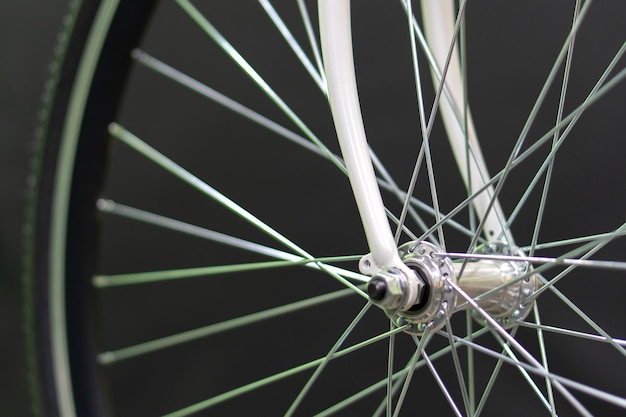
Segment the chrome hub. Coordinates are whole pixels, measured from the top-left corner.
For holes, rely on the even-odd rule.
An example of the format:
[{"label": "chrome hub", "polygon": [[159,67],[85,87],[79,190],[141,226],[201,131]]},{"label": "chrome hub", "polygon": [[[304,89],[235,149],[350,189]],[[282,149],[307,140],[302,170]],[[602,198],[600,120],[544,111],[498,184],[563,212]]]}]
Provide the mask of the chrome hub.
[{"label": "chrome hub", "polygon": [[411,276],[406,272],[396,268],[376,273],[368,283],[367,290],[371,301],[383,309],[389,317],[399,325],[412,324],[406,329],[408,333],[420,335],[430,326],[430,331],[441,329],[454,311],[471,307],[462,296],[456,294],[453,286],[457,285],[463,292],[476,301],[482,312],[472,309],[472,316],[481,323],[485,322],[483,314],[487,313],[507,328],[524,319],[532,309],[532,302],[530,298],[537,288],[537,281],[528,262],[511,258],[523,256],[521,250],[496,242],[480,246],[474,253],[477,257],[452,261],[449,256],[442,256],[442,249],[428,242],[409,242],[397,248],[401,259],[411,272]]}]

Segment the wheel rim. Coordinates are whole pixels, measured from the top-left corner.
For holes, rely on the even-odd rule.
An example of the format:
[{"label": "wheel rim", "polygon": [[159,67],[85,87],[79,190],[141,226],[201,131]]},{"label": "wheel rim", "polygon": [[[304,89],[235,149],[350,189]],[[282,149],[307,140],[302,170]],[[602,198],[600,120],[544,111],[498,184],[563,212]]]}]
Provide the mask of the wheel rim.
[{"label": "wheel rim", "polygon": [[[189,220],[185,220],[184,210],[180,210],[176,207],[179,204],[169,205],[165,204],[166,208],[153,210],[171,217],[167,220],[143,210],[142,208],[159,207],[159,203],[163,202],[160,193],[147,193],[147,204],[137,204],[138,207],[133,207],[133,193],[136,193],[136,190],[148,191],[148,184],[154,183],[151,181],[147,182],[139,182],[132,193],[119,187],[121,177],[114,178],[118,169],[123,168],[123,165],[133,163],[134,171],[141,173],[139,158],[133,160],[130,152],[123,154],[122,144],[116,145],[111,176],[109,180],[110,198],[115,200],[115,203],[107,198],[98,201],[100,212],[105,214],[118,214],[119,216],[104,216],[103,243],[100,243],[104,251],[101,257],[101,273],[96,277],[96,282],[101,288],[113,282],[113,280],[131,279],[146,280],[147,275],[130,277],[112,276],[118,272],[151,271],[151,264],[142,259],[135,263],[127,261],[122,255],[133,248],[139,247],[136,243],[128,243],[135,238],[119,234],[119,230],[109,231],[116,227],[124,229],[138,226],[120,223],[117,226],[111,226],[113,219],[119,217],[127,220],[139,220],[137,223],[160,225],[163,229],[176,228],[188,234],[221,240],[222,243],[216,246],[225,246],[224,243],[228,242],[231,245],[245,246],[250,250],[256,250],[257,254],[248,256],[244,267],[228,268],[233,270],[248,268],[254,270],[263,268],[264,272],[267,267],[273,283],[251,281],[245,273],[232,279],[230,283],[219,277],[219,285],[204,284],[194,289],[194,284],[182,283],[188,281],[190,282],[195,280],[180,280],[185,291],[191,291],[198,294],[212,294],[215,291],[223,291],[228,297],[232,297],[225,307],[218,307],[220,301],[205,295],[192,297],[194,302],[189,304],[202,305],[203,299],[206,299],[206,304],[213,307],[208,308],[215,317],[220,317],[220,311],[229,313],[221,315],[223,321],[236,319],[237,317],[246,317],[236,326],[243,325],[242,322],[254,322],[263,324],[258,325],[260,329],[255,334],[254,331],[246,329],[244,332],[249,337],[243,338],[240,334],[233,336],[233,344],[251,343],[248,338],[253,338],[255,340],[255,350],[263,351],[264,348],[268,351],[272,349],[269,347],[263,348],[261,343],[256,341],[266,335],[271,335],[280,341],[279,345],[289,346],[284,340],[284,332],[272,333],[277,331],[269,325],[269,321],[255,321],[259,316],[251,316],[255,310],[264,311],[271,316],[274,313],[277,315],[281,312],[273,310],[278,304],[300,303],[292,307],[296,310],[309,303],[336,303],[336,301],[328,301],[326,298],[334,298],[341,300],[342,306],[337,307],[333,312],[328,314],[330,317],[326,317],[324,313],[314,313],[315,320],[307,321],[306,319],[300,318],[305,325],[299,324],[297,327],[315,328],[317,322],[319,328],[334,335],[318,345],[312,342],[290,348],[299,352],[303,357],[308,357],[308,359],[288,366],[308,365],[304,366],[309,373],[318,368],[319,365],[324,364],[342,363],[339,361],[324,361],[324,356],[337,340],[343,340],[339,337],[344,331],[354,316],[359,317],[364,302],[360,296],[345,297],[345,295],[351,291],[345,291],[345,283],[337,280],[337,277],[332,275],[338,272],[340,276],[345,275],[354,285],[359,285],[366,280],[362,278],[360,280],[357,273],[350,273],[343,272],[350,267],[342,267],[343,264],[337,264],[336,269],[324,272],[323,275],[331,276],[329,283],[320,283],[318,272],[314,268],[300,268],[307,272],[300,272],[298,268],[296,275],[306,276],[305,282],[310,281],[320,285],[320,288],[306,295],[299,288],[302,285],[294,285],[292,277],[294,273],[282,272],[291,270],[277,267],[285,265],[280,262],[286,260],[293,262],[294,259],[302,264],[305,264],[309,250],[300,252],[295,246],[289,247],[289,242],[282,242],[288,250],[276,249],[275,239],[267,238],[266,234],[259,234],[250,229],[246,233],[250,233],[248,244],[231,238],[238,236],[235,232],[221,231],[232,237],[226,237],[208,232],[208,231],[177,223],[174,220],[185,220],[185,223],[192,224],[205,224],[207,228],[216,226],[227,228],[231,217],[236,218],[237,216],[232,216],[232,206],[230,215],[211,205],[189,196],[180,200],[185,202],[183,205],[195,204],[197,207],[202,207],[205,212],[201,218],[196,213],[187,217]],[[210,162],[201,164],[190,159],[191,168],[185,172],[177,171],[179,169],[168,162],[169,159],[161,159],[161,155],[172,155],[172,160],[185,159],[184,154],[178,158],[176,157],[176,148],[182,145],[163,148],[163,154],[153,154],[152,161],[161,161],[161,167],[170,166],[170,175],[172,172],[184,181],[195,183],[196,180],[188,176],[187,173],[203,172],[205,169],[207,173],[202,175],[203,178],[215,178],[215,188],[207,189],[205,184],[196,186],[207,195],[213,195],[213,200],[221,200],[221,204],[231,205],[225,198],[243,202],[241,204],[250,207],[250,212],[258,213],[258,219],[267,219],[269,224],[280,224],[282,222],[284,227],[293,226],[295,223],[306,230],[301,236],[296,233],[288,236],[290,241],[302,241],[310,240],[317,230],[314,229],[324,227],[324,235],[327,236],[316,251],[309,251],[317,256],[318,253],[326,254],[326,247],[334,250],[329,253],[339,253],[343,255],[358,255],[363,253],[363,246],[353,246],[354,238],[343,240],[333,237],[333,230],[352,230],[346,233],[347,236],[362,236],[358,231],[356,212],[345,209],[338,209],[338,203],[335,203],[330,211],[342,210],[342,212],[346,213],[339,222],[321,226],[322,219],[325,219],[327,211],[319,207],[319,198],[311,197],[311,192],[302,191],[311,190],[322,192],[310,183],[303,183],[307,173],[313,171],[316,173],[338,171],[332,163],[330,164],[321,158],[316,158],[318,162],[313,163],[314,165],[306,165],[294,156],[281,161],[274,166],[268,166],[265,162],[254,159],[259,154],[260,149],[256,149],[247,143],[248,149],[244,143],[229,144],[222,141],[225,157],[209,159]],[[350,388],[339,395],[339,389],[328,380],[328,375],[334,375],[330,369],[331,366],[319,374],[326,377],[326,379],[321,379],[314,385],[309,395],[316,399],[316,391],[324,391],[327,395],[330,386],[332,391],[337,390],[337,399],[330,395],[324,404],[317,407],[314,404],[316,400],[306,399],[297,409],[302,412],[303,409],[308,411],[306,407],[312,407],[311,410],[322,412],[328,408],[330,414],[334,402],[343,406],[342,399],[355,394],[357,397],[376,390],[376,395],[371,395],[365,400],[356,405],[369,401],[369,410],[376,410],[377,406],[379,410],[387,403],[384,399],[385,386],[389,385],[389,389],[395,392],[392,406],[395,409],[399,397],[404,397],[403,376],[411,373],[413,382],[410,387],[407,385],[405,404],[403,410],[409,410],[413,406],[424,407],[423,401],[420,396],[432,397],[427,394],[427,388],[420,388],[427,380],[434,393],[438,393],[444,406],[447,404],[446,396],[454,398],[456,405],[454,406],[461,414],[474,414],[471,410],[482,410],[484,403],[481,401],[482,392],[493,391],[492,398],[510,398],[507,395],[512,395],[515,398],[520,394],[516,391],[511,394],[511,389],[508,394],[501,384],[491,388],[491,370],[501,368],[496,360],[484,365],[484,359],[477,359],[475,357],[484,354],[484,357],[490,356],[481,350],[481,345],[469,344],[461,340],[446,336],[448,326],[444,327],[445,331],[440,335],[430,335],[422,339],[401,342],[399,336],[389,338],[385,333],[388,329],[383,316],[380,312],[370,308],[367,314],[362,314],[377,323],[376,325],[380,331],[375,336],[376,340],[388,340],[388,345],[397,353],[393,356],[393,360],[388,360],[397,376],[392,378],[393,383],[388,382],[388,378],[384,377],[387,360],[385,352],[387,347],[372,347],[371,349],[383,350],[383,357],[378,359],[377,366],[380,368],[381,363],[383,368],[382,376],[375,381],[371,381],[362,385],[351,386]],[[220,321],[207,323],[208,314],[198,307],[187,309],[187,313],[197,317],[190,321],[198,324],[192,324],[204,330],[195,333],[182,333],[190,330],[184,327],[191,324],[169,323],[167,319],[167,309],[180,308],[180,305],[190,300],[181,294],[174,294],[171,282],[136,285],[133,288],[143,287],[142,291],[129,288],[126,293],[122,294],[123,289],[103,288],[98,296],[101,309],[100,313],[104,318],[99,324],[101,326],[101,349],[98,358],[101,363],[106,363],[106,365],[102,365],[102,373],[107,375],[112,382],[118,382],[119,380],[128,378],[142,368],[140,365],[132,364],[132,360],[144,365],[156,362],[168,364],[170,360],[160,351],[167,343],[164,344],[162,338],[168,337],[169,334],[186,334],[188,340],[201,340],[195,338],[203,333],[206,334],[216,331],[216,327],[212,327],[213,330],[208,330],[207,326],[215,325]],[[279,373],[290,367],[281,367],[280,365],[276,365],[272,369],[264,368],[257,371],[258,374],[242,378],[244,382],[236,382],[229,381],[229,376],[232,373],[227,370],[217,379],[228,380],[220,387],[213,380],[204,380],[202,377],[194,376],[192,385],[195,387],[184,391],[176,389],[177,399],[160,408],[154,404],[155,413],[163,414],[178,408],[192,412],[219,402],[221,399],[231,399],[230,394],[238,394],[237,388],[242,387],[254,388],[248,384],[254,383],[255,380],[269,382],[265,379],[268,375],[275,375],[271,380],[278,380],[278,376],[284,376],[285,374]],[[153,128],[144,128],[140,126],[141,116],[132,113],[134,96],[132,91],[125,105],[124,112],[119,120],[119,125],[114,125],[110,130],[110,134],[145,156],[152,153],[151,147],[147,148],[142,140],[134,136],[136,131],[143,129],[141,136],[153,137],[159,129],[164,129],[163,136],[168,136],[169,131],[164,130],[168,128],[164,122],[155,123],[157,126]],[[553,406],[552,394],[557,390],[553,387],[554,384],[567,384],[568,392],[575,393],[577,398],[580,394],[568,384],[569,383],[551,375],[551,378],[544,378],[540,371],[533,374],[533,369],[520,370],[514,366],[509,367],[512,371],[511,374],[515,374],[518,379],[521,373],[521,386],[525,393],[524,397],[531,396],[537,399],[538,395],[532,392],[536,389],[542,393],[537,403],[539,408],[549,415],[550,413],[544,410]],[[550,324],[544,323],[544,315],[542,314],[539,320],[539,309],[536,309],[532,314],[534,317],[532,320],[526,320],[521,327],[510,332],[524,342],[528,334],[535,335],[535,348],[528,348],[542,362],[549,363],[550,372],[553,368],[553,361],[543,356],[550,352],[551,347],[546,348],[546,343],[539,341],[543,337],[551,337],[543,335],[548,333],[562,334],[571,330],[564,325],[558,325],[564,329],[554,330]],[[295,194],[289,197],[288,202],[296,199],[295,195],[301,195],[305,202],[292,207],[283,207],[282,214],[266,212],[261,204],[264,200],[273,199],[278,197],[272,192],[272,187],[267,187],[267,184],[282,184],[283,188],[293,190],[291,194]],[[148,317],[141,317],[129,325],[134,327],[131,333],[128,330],[115,330],[116,327],[121,328],[121,324],[125,320],[130,320],[127,316],[140,315],[141,308],[133,307],[134,300],[149,296],[140,295],[149,286],[155,287],[161,286],[161,289],[148,289],[145,294],[152,294],[155,303],[162,305],[143,307],[150,312],[143,315],[156,317],[157,325],[148,325]],[[176,263],[165,258],[167,254],[154,250],[152,255],[146,258],[152,258],[153,265],[161,265],[157,267],[168,270],[179,268],[186,269],[192,266],[195,268],[203,268],[198,260],[184,254],[178,257]],[[454,330],[454,334],[462,339],[466,335],[466,332],[490,333],[474,322],[468,314],[468,319],[454,318],[454,321],[447,324]],[[135,359],[131,359],[131,355],[125,356],[123,361],[120,358],[120,349],[125,349],[129,346],[136,346],[147,341],[150,338],[160,340],[160,343],[153,344],[155,349],[152,353],[135,357]],[[241,178],[252,179],[259,183],[255,191],[258,195],[251,196],[247,202],[246,197],[237,195],[237,184],[241,184],[241,179],[229,185],[223,180],[224,177],[237,179],[239,174]],[[495,347],[490,347],[492,354],[495,353],[499,359],[506,360],[502,358],[502,351],[509,361],[515,361],[519,357],[508,352],[506,347],[498,346],[500,343],[507,346],[503,340],[506,336],[497,333],[491,337],[491,342],[485,342],[488,347],[490,343],[495,343]],[[605,236],[595,237],[595,246],[587,243],[578,243],[578,248],[584,248],[585,250],[580,249],[571,254],[562,248],[556,255],[547,255],[548,256],[562,256],[567,259],[583,256],[588,250],[594,250],[598,242],[608,241]],[[148,55],[149,43],[142,52],[135,53],[137,66],[154,71],[161,61],[154,61],[152,52]],[[210,345],[208,342],[196,341],[196,345],[205,343],[204,345],[191,348],[175,344],[175,339],[167,339],[171,341],[172,347],[169,351],[179,349],[175,356],[180,359],[192,351],[199,353]],[[317,208],[318,216],[296,221],[282,218],[292,211],[300,212],[309,205]],[[582,414],[585,412],[576,405],[576,401],[567,399],[567,394],[557,393],[556,410],[569,410],[571,406]],[[180,276],[203,275],[204,277],[210,273],[224,272],[225,267],[221,271],[215,269],[205,268],[205,269],[188,270],[159,275],[162,276],[169,275],[171,277],[180,275]],[[624,355],[623,342],[621,340],[611,340],[610,344],[598,342],[596,344],[607,345],[611,355],[616,355],[617,358]],[[211,246],[211,251],[215,251],[215,258],[211,258],[213,267],[229,264],[226,261],[231,259],[228,254],[220,251],[215,246]],[[553,300],[552,303],[570,303],[564,299],[560,290],[554,290],[553,287],[545,287],[551,290],[545,290],[543,297]],[[362,359],[367,365],[364,365],[355,358],[356,363],[343,365],[349,368],[349,372],[359,372],[370,371],[371,365],[367,364],[366,359]],[[599,326],[599,323],[585,324],[592,329],[585,332],[598,339],[607,336],[604,331],[600,331],[604,328]],[[524,248],[530,256],[543,248],[532,243],[533,238],[522,240],[515,234],[519,245],[523,246],[520,242],[532,242]],[[281,169],[288,169],[296,180],[289,178],[280,180],[270,172],[274,169],[279,170],[279,165],[282,163]],[[179,374],[175,371],[168,370],[172,380],[166,384],[151,386],[158,392],[166,387],[169,390],[173,389],[174,377]],[[277,298],[260,294],[266,294],[267,290],[279,287],[286,290],[292,296],[276,295]],[[429,372],[424,374],[428,376],[418,380],[418,372],[422,369],[447,369],[447,366],[453,367],[448,375],[447,371],[439,370],[436,374]],[[567,281],[574,281],[571,277],[576,275],[570,274],[561,281],[559,273],[554,273],[549,279],[559,278],[560,282],[559,285],[564,285],[565,290],[569,289]],[[538,303],[541,310],[547,310],[548,319],[558,318],[558,313],[552,312],[552,307],[544,307],[544,303],[540,297]],[[623,336],[623,323],[620,331],[619,323],[615,329],[605,332],[614,339]],[[288,330],[291,338],[305,338],[307,335],[321,330],[300,333],[293,329]],[[120,392],[121,388],[109,388],[109,392],[114,399],[117,396],[127,401],[129,399]],[[260,147],[270,154],[279,152],[280,147],[265,144]],[[332,196],[338,200],[344,198],[349,207],[349,195],[347,186],[343,187],[342,197]],[[131,89],[135,88],[139,93],[145,93],[145,90],[142,91],[141,80],[137,77],[134,84],[131,84]],[[53,304],[58,308],[64,305],[61,295],[53,296]],[[459,388],[459,380],[463,380],[466,385],[468,381],[475,380],[475,387]],[[235,351],[235,356],[245,357],[251,355],[251,352],[246,349]],[[280,381],[275,384],[287,393],[290,383]],[[619,395],[619,387],[602,388],[602,391]],[[307,377],[301,375],[294,385],[305,386]],[[236,290],[246,284],[248,296],[239,295]],[[174,247],[181,242],[177,238],[169,235],[167,239]],[[438,357],[447,358],[448,364],[430,363]],[[157,174],[161,184],[167,184],[167,181],[172,181],[166,178],[169,175]],[[618,231],[613,233],[612,238],[615,238],[620,233],[621,224],[612,226],[612,230]],[[584,320],[571,306],[567,306],[567,311],[578,317],[577,320]],[[121,416],[130,409],[126,409],[118,404],[112,407],[118,410]],[[262,108],[279,119],[281,116],[268,106]],[[293,389],[285,397],[296,398],[300,389]],[[220,369],[219,364],[222,360],[218,360],[210,365],[204,364],[212,369]],[[477,376],[479,370],[491,369],[486,377]],[[415,372],[406,367],[412,363],[419,364],[420,367]],[[415,352],[414,342],[419,346],[420,355],[415,355],[415,362],[413,362],[413,353]],[[215,347],[209,349],[218,349],[218,350],[212,351],[221,358],[227,354]],[[349,339],[341,346],[337,346],[336,351],[343,352],[348,344]],[[278,407],[284,412],[290,406],[291,400]],[[116,306],[123,306],[123,309],[126,309],[125,314],[115,313]],[[243,368],[258,364],[259,361],[244,362]],[[243,148],[252,154],[242,161]],[[259,255],[270,255],[274,264],[266,264],[267,258]],[[447,387],[444,395],[441,394],[438,387],[441,384]],[[451,228],[449,232],[446,229],[446,236],[454,236],[457,233]],[[111,259],[121,258],[125,260],[120,264],[111,262]],[[210,391],[210,394],[199,388],[203,385],[210,385],[211,388],[205,391]],[[265,392],[262,389],[250,391],[253,399],[258,392]],[[608,276],[613,272],[607,268],[599,269]],[[323,290],[333,292],[336,295],[322,296]],[[149,164],[141,165],[141,169],[145,169],[145,173],[153,168],[148,167]],[[57,253],[52,255],[55,260],[66,258]],[[374,133],[371,136],[375,138],[377,128],[372,121],[372,130]],[[324,130],[324,137],[333,137],[327,128]],[[342,314],[347,310],[350,311],[348,320],[343,318]],[[140,327],[149,326],[150,328],[142,335]],[[56,234],[56,238],[64,240],[63,232]],[[339,178],[346,178],[338,173],[333,181],[340,181]],[[453,200],[452,209],[463,199]],[[122,368],[123,363],[127,363],[127,370],[121,371],[118,368]],[[319,262],[331,264],[332,259],[325,259]],[[58,197],[58,201],[68,201],[68,197]],[[184,408],[189,404],[196,404],[197,408]],[[138,127],[128,131],[125,127],[137,125]],[[599,393],[587,391],[586,395],[600,395]],[[484,340],[477,337],[472,343],[478,343]],[[232,326],[234,330],[236,325],[231,321],[225,326]],[[457,347],[452,349],[445,347],[454,341],[452,345]],[[233,369],[238,368],[237,361],[232,362]],[[138,378],[137,381],[146,384],[145,378]],[[612,292],[610,289],[605,289],[601,292],[610,294]],[[59,347],[60,352],[67,352],[67,348]],[[66,322],[57,316],[55,322]],[[619,402],[618,399],[609,398],[609,402]],[[238,167],[228,172],[225,167]],[[454,371],[454,366],[460,366],[461,371]],[[397,175],[394,167],[390,167],[393,175]],[[451,243],[453,241],[447,238],[446,241],[449,242],[449,247],[454,247]],[[246,216],[245,212],[239,211],[238,216]],[[180,14],[179,19],[187,18],[184,13]],[[419,230],[417,226],[411,225],[411,230]],[[233,133],[228,137],[230,141],[235,141],[231,138],[236,135]],[[201,146],[196,145],[198,152],[203,151]],[[233,403],[233,401],[225,401],[224,406]],[[171,132],[176,132],[179,127],[171,128]],[[393,201],[393,193],[386,200]],[[67,212],[67,209],[60,208],[60,213]],[[262,181],[260,172],[267,176]],[[413,388],[419,380],[419,389]],[[397,13],[402,16],[402,11],[399,7]],[[520,209],[520,214],[516,217],[523,216],[523,210]],[[151,407],[144,402],[141,407]],[[458,188],[458,185],[451,184],[451,188]],[[548,245],[544,245],[544,250],[549,251]],[[175,125],[178,119],[173,119],[172,125]],[[619,308],[613,314],[619,316]],[[506,371],[499,371],[499,375],[504,375]],[[373,146],[376,147],[376,139],[373,139]],[[356,258],[351,258],[353,267]],[[226,159],[218,165],[220,158]],[[317,100],[323,102],[323,96],[320,97]],[[271,229],[283,230],[277,226]],[[587,270],[578,267],[585,274]],[[228,276],[235,276],[230,270]],[[225,112],[220,117],[228,117]],[[171,117],[181,117],[172,113]],[[302,299],[311,300],[307,302],[301,302]],[[314,298],[312,301],[311,297],[326,297],[326,298]],[[467,346],[474,348],[466,351]],[[428,192],[424,199],[428,201]],[[239,220],[234,220],[232,224],[236,224]],[[222,260],[224,262],[216,262],[215,259]],[[166,296],[170,292],[169,302]],[[184,336],[178,336],[182,340],[186,338]],[[184,412],[172,415],[184,415]],[[59,227],[59,230],[64,230],[64,226]],[[530,376],[538,373],[539,377]],[[259,224],[256,219],[251,222]],[[329,148],[335,145],[328,143]],[[153,250],[143,249],[150,253]],[[298,294],[301,298],[293,298]],[[154,237],[155,241],[162,238]],[[125,204],[125,199],[131,203]],[[430,223],[427,228],[432,224],[432,220],[429,220]],[[321,308],[315,308],[315,311],[319,311]],[[57,329],[61,334],[63,329]],[[392,332],[398,332],[397,329],[393,329]],[[353,341],[353,344],[358,343],[358,340]],[[504,376],[498,376],[498,379],[504,378]],[[365,326],[368,329],[374,328],[369,326]],[[406,176],[406,172],[399,175]],[[286,256],[285,252],[292,252]],[[602,266],[597,262],[595,266]],[[209,166],[215,163],[216,167]],[[119,246],[118,249],[113,249],[115,246]],[[614,259],[619,259],[619,256],[615,256]],[[370,330],[361,330],[366,333]],[[206,398],[213,398],[212,400],[206,400]],[[419,232],[414,233],[419,237]],[[315,89],[315,83],[311,90]],[[366,121],[367,121],[367,109],[366,109]],[[328,123],[328,115],[325,116]],[[508,210],[514,210],[514,206]],[[611,230],[611,227],[603,230]],[[145,248],[145,242],[141,244]],[[256,262],[253,266],[250,262]],[[565,270],[570,266],[564,266]],[[584,326],[578,326],[577,330]],[[138,75],[141,70],[137,69]],[[203,218],[209,218],[209,220],[204,220]],[[591,235],[591,233],[586,232],[587,235]],[[360,323],[359,328],[364,325]],[[467,362],[472,363],[472,365],[468,365]],[[472,109],[475,109],[473,102]],[[311,123],[316,124],[317,120]],[[187,134],[194,134],[188,131]],[[415,206],[415,209],[418,209],[418,205]],[[536,328],[542,329],[539,332]],[[145,71],[147,75],[150,71]],[[179,78],[179,82],[184,80]],[[245,175],[240,173],[245,171]],[[442,202],[442,206],[447,203]],[[550,239],[556,241],[560,239]],[[63,246],[62,244],[53,246]],[[54,282],[62,283],[58,280]],[[424,351],[428,356],[424,356]],[[610,368],[606,368],[606,373]],[[562,413],[567,413],[567,411],[562,411]],[[594,242],[593,238],[589,241]],[[173,214],[167,214],[168,211]],[[545,215],[548,216],[548,210]],[[583,342],[574,342],[584,344]],[[289,348],[280,348],[289,350]],[[140,403],[140,400],[137,400],[137,403]],[[237,91],[236,87],[233,91]],[[112,229],[108,229],[109,225]],[[332,310],[329,306],[328,310]],[[558,371],[554,371],[557,375]],[[404,343],[404,348],[401,344]],[[223,362],[228,362],[224,359]],[[167,67],[160,67],[162,69]],[[156,74],[156,75],[163,75],[163,74]],[[223,393],[230,393],[225,395]],[[245,79],[245,75],[242,78]],[[156,277],[156,274],[152,278]]]}]

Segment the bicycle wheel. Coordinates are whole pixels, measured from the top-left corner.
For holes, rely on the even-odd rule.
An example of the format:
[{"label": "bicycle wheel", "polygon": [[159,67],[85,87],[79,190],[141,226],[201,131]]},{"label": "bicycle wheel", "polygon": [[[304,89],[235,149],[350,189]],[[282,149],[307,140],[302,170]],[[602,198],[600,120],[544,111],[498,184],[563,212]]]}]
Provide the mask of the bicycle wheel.
[{"label": "bicycle wheel", "polygon": [[[105,1],[74,3],[59,48],[60,59],[44,108],[25,261],[27,326],[36,409],[45,416],[172,415],[410,415],[418,410],[443,415],[582,415],[614,413],[626,407],[626,393],[619,377],[626,371],[623,310],[624,230],[624,119],[624,29],[618,4],[534,5],[464,4],[459,41],[469,100],[485,158],[506,218],[503,225],[516,239],[518,261],[531,266],[541,285],[532,292],[529,316],[503,327],[460,304],[439,330],[417,336],[370,304],[357,263],[368,250],[335,139],[316,42],[315,6],[302,2],[193,4],[189,2]],[[421,15],[407,19],[408,3],[360,2],[353,5],[353,33],[359,90],[370,144],[381,163],[376,169],[392,223],[400,215],[422,140],[416,84],[428,112],[437,92],[428,81],[416,82],[415,73],[433,71],[425,45],[420,44]],[[420,169],[401,240],[427,240],[442,251],[438,256],[457,262],[477,257],[474,242],[488,248],[439,119],[430,133],[428,161]]]}]

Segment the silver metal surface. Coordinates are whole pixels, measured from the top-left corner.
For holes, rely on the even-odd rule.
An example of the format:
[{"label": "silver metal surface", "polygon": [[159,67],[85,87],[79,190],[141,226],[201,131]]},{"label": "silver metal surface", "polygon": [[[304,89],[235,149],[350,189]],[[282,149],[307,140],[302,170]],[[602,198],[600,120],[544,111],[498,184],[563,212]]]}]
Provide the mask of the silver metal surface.
[{"label": "silver metal surface", "polygon": [[[373,303],[385,310],[386,314],[399,325],[414,324],[405,331],[410,333],[420,335],[428,328],[432,331],[442,328],[454,311],[471,307],[454,290],[452,286],[456,285],[479,305],[475,308],[484,310],[503,326],[507,328],[524,319],[532,309],[533,303],[531,296],[537,289],[537,280],[529,263],[515,258],[524,256],[523,251],[500,242],[489,243],[478,247],[474,254],[484,258],[478,259],[466,258],[452,262],[449,256],[442,256],[441,248],[428,242],[409,242],[397,248],[399,255],[405,265],[414,273],[410,276],[401,270],[393,268],[385,271],[379,271],[368,284],[368,292]],[[472,308],[472,315],[479,322],[484,323],[484,316]],[[500,259],[496,256],[491,259],[485,259],[483,255],[501,255],[507,259]]]}]

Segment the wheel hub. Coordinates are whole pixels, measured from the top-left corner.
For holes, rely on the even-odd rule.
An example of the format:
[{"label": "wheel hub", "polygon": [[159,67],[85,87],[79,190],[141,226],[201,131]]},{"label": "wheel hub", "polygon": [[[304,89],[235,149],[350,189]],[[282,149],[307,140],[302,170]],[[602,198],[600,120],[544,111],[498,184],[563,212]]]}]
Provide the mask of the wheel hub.
[{"label": "wheel hub", "polygon": [[452,313],[466,308],[465,298],[456,294],[454,286],[460,287],[463,292],[476,301],[482,312],[472,308],[471,313],[474,319],[481,323],[485,324],[484,313],[490,314],[505,328],[509,328],[526,317],[532,308],[532,302],[530,298],[537,288],[537,281],[528,262],[511,258],[524,255],[519,249],[497,242],[482,245],[473,253],[481,259],[472,259],[453,261],[447,256],[442,256],[443,250],[432,243],[415,241],[404,244],[398,248],[400,257],[413,273],[413,277],[396,268],[376,273],[368,283],[367,290],[371,301],[383,309],[389,317],[401,326],[411,324],[405,331],[412,334],[421,335],[429,326],[431,331],[442,328]]}]

